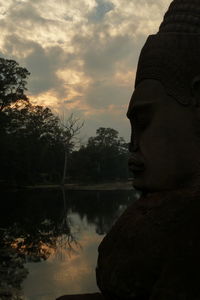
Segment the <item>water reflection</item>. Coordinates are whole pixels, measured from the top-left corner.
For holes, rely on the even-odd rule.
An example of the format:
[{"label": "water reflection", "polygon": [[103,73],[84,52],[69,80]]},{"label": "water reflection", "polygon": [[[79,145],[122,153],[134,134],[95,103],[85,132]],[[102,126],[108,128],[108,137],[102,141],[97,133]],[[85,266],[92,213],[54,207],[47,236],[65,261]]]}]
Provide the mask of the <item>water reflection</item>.
[{"label": "water reflection", "polygon": [[24,292],[28,299],[33,300],[45,299],[46,300],[55,299],[62,294],[85,293],[88,291],[92,292],[97,290],[95,279],[95,269],[97,253],[97,248],[103,236],[100,236],[96,234],[95,226],[88,226],[85,218],[82,221],[77,214],[70,214],[70,219],[75,224],[74,233],[79,242],[79,245],[73,245],[72,250],[70,252],[62,248],[63,249],[57,248],[57,255],[51,255],[49,259],[45,263],[39,264],[28,264],[28,267],[31,272],[23,284]]},{"label": "water reflection", "polygon": [[[23,284],[25,298],[29,300],[47,300],[54,299],[62,294],[71,293],[93,292],[96,291],[95,275],[94,273],[96,262],[97,252],[97,248],[104,235],[110,228],[114,221],[122,212],[130,202],[134,201],[135,195],[129,191],[117,192],[74,191],[68,192],[61,190],[36,190],[11,193],[7,192],[4,196],[5,201],[1,203],[1,212],[0,225],[2,237],[2,246],[18,253],[18,257],[23,258],[26,262],[26,267],[29,271],[29,275]],[[0,278],[2,283],[5,279]]]}]

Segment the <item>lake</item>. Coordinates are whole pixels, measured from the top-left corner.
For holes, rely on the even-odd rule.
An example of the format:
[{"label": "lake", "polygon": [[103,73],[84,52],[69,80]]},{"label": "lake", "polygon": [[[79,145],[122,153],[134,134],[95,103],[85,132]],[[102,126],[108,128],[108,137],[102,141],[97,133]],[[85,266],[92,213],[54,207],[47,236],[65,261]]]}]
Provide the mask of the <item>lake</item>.
[{"label": "lake", "polygon": [[[0,286],[1,291],[0,299],[51,300],[57,297],[65,294],[88,293],[98,291],[95,278],[95,269],[97,258],[97,249],[99,244],[114,222],[130,204],[138,198],[137,192],[131,191],[77,191],[49,190],[39,189],[37,190],[26,190],[14,192],[4,192],[1,202],[0,219],[1,246],[0,259],[1,259]],[[5,294],[10,294],[10,298],[4,298]]]}]

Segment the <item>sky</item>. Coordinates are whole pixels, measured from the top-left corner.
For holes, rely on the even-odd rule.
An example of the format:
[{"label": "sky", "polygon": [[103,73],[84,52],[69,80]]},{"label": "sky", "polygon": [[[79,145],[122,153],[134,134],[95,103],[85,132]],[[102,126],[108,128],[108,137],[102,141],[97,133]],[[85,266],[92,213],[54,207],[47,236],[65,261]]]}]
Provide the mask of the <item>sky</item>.
[{"label": "sky", "polygon": [[26,67],[31,74],[28,83],[27,95],[32,103],[50,107],[55,114],[68,116],[72,113],[85,122],[82,131],[83,140],[95,135],[96,129],[100,127],[110,127],[116,129],[128,142],[130,133],[130,126],[126,116],[127,107],[134,88],[134,82],[138,59],[140,51],[148,35],[156,33],[171,0],[31,0],[0,0],[0,27],[1,31],[0,44],[0,57],[16,60],[22,67]]}]

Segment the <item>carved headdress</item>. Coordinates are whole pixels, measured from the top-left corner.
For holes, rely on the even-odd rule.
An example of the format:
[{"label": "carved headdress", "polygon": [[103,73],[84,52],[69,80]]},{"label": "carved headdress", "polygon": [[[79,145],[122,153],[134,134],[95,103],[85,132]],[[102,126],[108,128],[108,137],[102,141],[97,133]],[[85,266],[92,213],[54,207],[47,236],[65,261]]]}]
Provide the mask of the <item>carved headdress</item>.
[{"label": "carved headdress", "polygon": [[161,81],[165,87],[168,94],[174,97],[180,104],[188,105],[191,100],[191,82],[194,77],[200,74],[200,0],[174,0],[166,13],[157,34],[149,36],[142,50],[140,55],[136,77],[135,86],[137,86],[141,80],[148,79],[155,79]]}]

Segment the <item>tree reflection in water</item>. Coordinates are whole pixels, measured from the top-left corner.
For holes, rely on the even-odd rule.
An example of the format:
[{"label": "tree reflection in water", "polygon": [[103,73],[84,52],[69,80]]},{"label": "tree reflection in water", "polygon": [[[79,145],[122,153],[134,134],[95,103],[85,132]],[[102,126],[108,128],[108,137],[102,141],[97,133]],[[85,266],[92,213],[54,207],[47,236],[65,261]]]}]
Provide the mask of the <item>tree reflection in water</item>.
[{"label": "tree reflection in water", "polygon": [[[58,248],[64,247],[66,249],[71,250],[73,243],[77,245],[70,231],[70,227],[68,222],[65,198],[55,198],[55,203],[52,207],[53,202],[49,197],[49,192],[46,194],[34,191],[30,192],[24,192],[10,193],[11,192],[4,193],[4,201],[1,202],[0,234],[1,240],[0,244],[1,248],[0,253],[0,299],[21,299],[20,290],[20,286],[27,274],[27,272],[23,265],[27,261],[37,262],[48,259],[51,254],[56,252]],[[62,203],[61,199],[65,202]]]},{"label": "tree reflection in water", "polygon": [[[78,213],[81,219],[85,218],[89,224],[94,224],[96,228],[96,232],[101,235],[106,233],[110,228],[114,221],[134,198],[132,195],[130,198],[130,191],[116,192],[94,192],[68,191],[62,190],[30,190],[14,192],[5,192],[3,196],[4,201],[0,202],[0,212],[1,244],[1,248],[7,249],[7,253],[14,252],[18,254],[16,259],[20,258],[27,262],[28,261],[36,262],[46,260],[53,254],[61,257],[63,252],[59,249],[64,249],[70,255],[70,251],[76,251],[82,247],[72,231],[73,224],[71,224],[68,216],[71,213]],[[2,278],[4,276],[2,272],[0,275],[0,281],[5,283],[6,279]],[[15,277],[15,272],[12,272],[12,277]],[[13,284],[13,287],[19,287],[19,285]],[[1,258],[5,261],[6,257],[0,257]],[[24,272],[21,280],[24,280]],[[6,267],[11,269],[11,266]]]},{"label": "tree reflection in water", "polygon": [[[33,261],[35,262],[48,259],[51,253],[56,251],[58,247],[62,247],[66,249],[72,249],[73,245],[77,245],[77,242],[71,233],[68,218],[68,207],[66,203],[66,194],[63,190],[60,197],[57,191],[53,193],[56,197],[54,202],[49,198],[50,201],[47,204],[48,196],[52,197],[48,191],[47,193],[39,192],[34,203],[34,197],[31,193],[29,198],[27,198],[29,193],[23,193],[22,199],[18,199],[20,195],[18,193],[13,195],[17,197],[16,202],[21,205],[13,212],[10,211],[10,204],[7,208],[7,214],[12,213],[10,220],[13,219],[12,225],[3,223],[5,229],[3,232],[3,241],[6,246],[15,249],[19,254],[24,255],[26,261]],[[36,197],[35,191],[33,193]],[[13,199],[9,200],[13,202]]]}]

